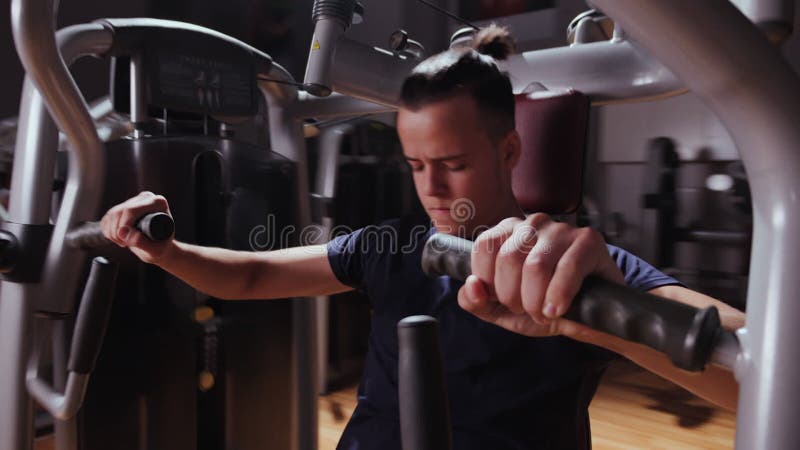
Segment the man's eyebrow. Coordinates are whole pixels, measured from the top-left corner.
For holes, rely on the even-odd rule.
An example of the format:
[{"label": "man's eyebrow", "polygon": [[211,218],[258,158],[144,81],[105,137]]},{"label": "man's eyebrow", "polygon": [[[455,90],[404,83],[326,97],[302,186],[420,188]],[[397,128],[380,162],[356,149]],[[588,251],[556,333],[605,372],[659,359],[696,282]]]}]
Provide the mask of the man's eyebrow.
[{"label": "man's eyebrow", "polygon": [[[459,153],[461,154],[449,155],[445,156],[436,158],[431,158],[431,161],[436,161],[436,162],[453,160],[462,158],[466,157],[466,153]],[[407,156],[405,156],[405,159],[409,161],[419,161],[419,159]]]}]

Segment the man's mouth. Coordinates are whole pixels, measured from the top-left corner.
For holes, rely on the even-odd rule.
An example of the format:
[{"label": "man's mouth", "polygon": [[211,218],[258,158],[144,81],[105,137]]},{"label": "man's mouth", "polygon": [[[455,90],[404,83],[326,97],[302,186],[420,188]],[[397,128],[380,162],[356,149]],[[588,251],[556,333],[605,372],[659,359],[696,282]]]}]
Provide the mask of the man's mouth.
[{"label": "man's mouth", "polygon": [[450,208],[429,208],[428,213],[432,219],[441,220],[449,220],[451,216],[451,212]]}]

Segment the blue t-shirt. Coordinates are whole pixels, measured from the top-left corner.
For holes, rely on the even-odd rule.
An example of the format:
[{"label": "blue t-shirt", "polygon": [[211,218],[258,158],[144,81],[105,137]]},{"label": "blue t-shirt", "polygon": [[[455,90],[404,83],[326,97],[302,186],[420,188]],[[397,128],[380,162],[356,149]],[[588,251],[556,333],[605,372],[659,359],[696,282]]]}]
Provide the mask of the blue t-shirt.
[{"label": "blue t-shirt", "polygon": [[[453,433],[453,449],[586,449],[590,447],[588,406],[609,360],[617,357],[612,352],[563,337],[532,338],[516,334],[479,319],[458,306],[457,293],[463,282],[446,277],[430,278],[421,271],[421,254],[425,242],[433,231],[427,217],[405,217],[336,237],[328,245],[328,256],[333,272],[342,283],[364,292],[371,301],[372,322],[365,368],[358,392],[358,403],[337,447],[345,450],[400,449],[398,394],[398,348],[396,324],[407,316],[424,314],[438,318]],[[629,286],[645,290],[678,283],[640,259],[616,247],[607,247],[621,269]]]}]

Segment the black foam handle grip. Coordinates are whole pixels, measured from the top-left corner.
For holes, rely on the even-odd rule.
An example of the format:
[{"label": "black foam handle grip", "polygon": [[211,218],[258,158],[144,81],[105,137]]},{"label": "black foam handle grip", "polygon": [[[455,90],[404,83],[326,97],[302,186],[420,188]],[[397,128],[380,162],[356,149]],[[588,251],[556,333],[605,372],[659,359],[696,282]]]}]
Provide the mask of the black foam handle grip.
[{"label": "black foam handle grip", "polygon": [[92,262],[90,274],[85,287],[75,325],[68,365],[68,371],[83,374],[90,374],[94,368],[95,363],[100,351],[109,319],[117,274],[117,265],[101,257],[96,257]]},{"label": "black foam handle grip", "polygon": [[[171,216],[165,213],[159,212],[145,215],[137,221],[136,228],[151,240],[156,241],[165,241],[170,239],[174,233],[175,225]],[[88,222],[72,230],[67,234],[66,239],[70,246],[74,247],[87,249],[100,247],[111,243],[103,234],[99,222]]]},{"label": "black foam handle grip", "polygon": [[[719,315],[715,306],[701,309],[622,286],[595,276],[590,276],[585,279],[581,288],[564,317],[627,340],[643,344],[666,354],[678,368],[691,371],[701,371],[710,360],[718,334],[722,332]],[[422,258],[423,271],[430,276],[447,275],[463,281],[470,273],[472,242],[449,235],[435,234],[426,243]]]},{"label": "black foam handle grip", "polygon": [[435,318],[427,316],[411,316],[400,321],[397,326],[399,349],[398,387],[402,450],[448,450],[452,448],[451,430],[442,359],[439,344],[438,323]]}]

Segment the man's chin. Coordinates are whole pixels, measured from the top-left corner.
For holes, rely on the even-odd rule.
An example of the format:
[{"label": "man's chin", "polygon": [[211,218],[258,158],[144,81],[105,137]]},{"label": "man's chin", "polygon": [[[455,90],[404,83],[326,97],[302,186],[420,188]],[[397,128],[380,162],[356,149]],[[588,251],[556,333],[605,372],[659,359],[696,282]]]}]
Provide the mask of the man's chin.
[{"label": "man's chin", "polygon": [[444,220],[438,219],[434,217],[431,220],[437,232],[442,233],[454,235],[459,235],[459,228],[463,228],[463,226],[460,227],[459,225],[453,222]]}]

